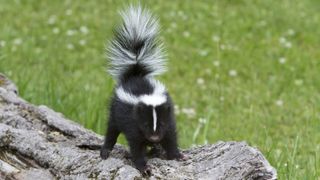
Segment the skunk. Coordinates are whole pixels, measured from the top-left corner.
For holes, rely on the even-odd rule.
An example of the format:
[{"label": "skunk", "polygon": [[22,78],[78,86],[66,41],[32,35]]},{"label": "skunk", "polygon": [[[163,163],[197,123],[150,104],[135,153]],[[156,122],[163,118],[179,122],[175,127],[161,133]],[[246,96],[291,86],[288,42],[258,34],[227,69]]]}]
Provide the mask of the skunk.
[{"label": "skunk", "polygon": [[117,84],[114,90],[114,94],[111,100],[108,125],[104,143],[101,148],[100,155],[102,159],[107,159],[115,144],[120,133],[124,134],[129,145],[133,162],[138,170],[144,174],[150,175],[151,171],[147,164],[146,156],[147,146],[160,145],[165,150],[167,159],[173,159],[184,160],[184,156],[180,152],[178,148],[173,103],[164,85],[153,77],[159,75],[166,71],[166,61],[163,52],[163,47],[157,38],[159,31],[158,20],[153,17],[149,11],[140,7],[136,7],[130,6],[127,10],[119,13],[123,19],[123,24],[114,30],[115,36],[110,43],[108,50],[110,62],[109,72],[116,80]]}]

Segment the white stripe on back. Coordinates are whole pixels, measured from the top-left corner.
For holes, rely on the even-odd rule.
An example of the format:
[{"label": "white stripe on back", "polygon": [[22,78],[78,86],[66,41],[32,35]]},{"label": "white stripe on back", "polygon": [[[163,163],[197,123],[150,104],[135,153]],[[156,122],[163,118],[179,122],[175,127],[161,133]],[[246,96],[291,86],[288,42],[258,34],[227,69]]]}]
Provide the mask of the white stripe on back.
[{"label": "white stripe on back", "polygon": [[165,94],[166,90],[164,85],[160,82],[159,81],[152,78],[148,78],[149,83],[150,83],[153,88],[153,93],[151,94],[145,94],[137,96],[123,89],[123,87],[121,86],[116,89],[116,94],[118,98],[122,101],[126,103],[135,105],[139,103],[140,102],[142,102],[147,105],[157,106],[162,104],[166,102],[167,98]]},{"label": "white stripe on back", "polygon": [[134,104],[134,105],[139,103],[139,97],[135,96],[132,94],[127,92],[121,87],[120,87],[116,89],[116,94],[119,99],[126,103],[130,104]]}]

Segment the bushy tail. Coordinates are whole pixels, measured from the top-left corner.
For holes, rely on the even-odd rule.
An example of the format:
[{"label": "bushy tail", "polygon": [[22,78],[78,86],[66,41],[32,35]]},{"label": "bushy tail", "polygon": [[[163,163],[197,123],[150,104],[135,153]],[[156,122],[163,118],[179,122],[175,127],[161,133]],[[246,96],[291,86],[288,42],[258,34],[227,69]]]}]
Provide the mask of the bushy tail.
[{"label": "bushy tail", "polygon": [[163,73],[165,70],[165,59],[163,53],[163,47],[157,38],[159,30],[158,20],[152,16],[148,10],[143,9],[139,6],[135,7],[131,6],[125,11],[120,12],[123,19],[123,24],[116,29],[115,30],[115,38],[111,42],[109,49],[110,67],[109,71],[112,76],[119,80],[123,80],[129,77],[136,76],[140,76],[157,75]]}]

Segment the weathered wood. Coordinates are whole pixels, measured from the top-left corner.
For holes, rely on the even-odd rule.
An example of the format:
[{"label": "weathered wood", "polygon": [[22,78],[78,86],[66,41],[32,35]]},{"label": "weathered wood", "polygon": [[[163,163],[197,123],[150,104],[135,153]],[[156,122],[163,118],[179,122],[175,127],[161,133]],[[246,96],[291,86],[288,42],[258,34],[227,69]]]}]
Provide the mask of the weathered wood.
[{"label": "weathered wood", "polygon": [[[139,179],[143,178],[141,175],[133,166],[128,155],[126,148],[120,145],[116,145],[109,158],[103,161],[99,156],[99,150],[93,150],[102,143],[102,137],[65,118],[62,114],[58,113],[43,105],[39,106],[32,105],[18,96],[16,86],[0,74],[0,179],[86,179],[90,178],[97,179]],[[151,179],[276,179],[276,171],[268,162],[258,149],[249,146],[244,142],[217,142],[216,144],[197,147],[182,151],[190,158],[186,161],[180,162],[154,158],[150,159],[147,163],[151,166],[152,172]]]}]

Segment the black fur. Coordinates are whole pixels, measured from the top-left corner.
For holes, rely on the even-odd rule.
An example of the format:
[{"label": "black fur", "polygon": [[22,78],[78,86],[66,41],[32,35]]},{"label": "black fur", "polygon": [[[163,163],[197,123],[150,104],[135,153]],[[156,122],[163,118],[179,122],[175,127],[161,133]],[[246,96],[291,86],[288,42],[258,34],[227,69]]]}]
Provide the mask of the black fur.
[{"label": "black fur", "polygon": [[[150,170],[147,165],[147,146],[160,146],[165,150],[167,159],[184,159],[178,148],[173,103],[168,92],[162,92],[161,97],[165,96],[167,101],[154,107],[139,101],[134,103],[125,102],[117,95],[116,90],[110,105],[108,125],[105,140],[100,153],[102,158],[106,159],[109,155],[115,144],[120,133],[124,134],[129,144],[132,160],[137,168],[144,174],[149,174]],[[148,12],[139,8],[130,7],[126,13],[128,14],[127,21],[115,31],[115,39],[111,42],[110,49],[110,58],[111,62],[110,73],[117,79],[117,88],[122,87],[124,91],[129,93],[136,97],[153,94],[155,86],[149,80],[154,78],[153,76],[164,72],[164,61],[160,46],[158,46],[156,35],[158,33],[154,30],[157,26],[157,23]],[[153,129],[153,108],[155,109],[157,117],[157,127],[155,133]],[[135,21],[134,17],[140,19],[140,21]],[[137,22],[137,24],[131,24],[128,22]],[[144,30],[138,27],[146,27]],[[136,31],[140,29],[140,33]],[[156,150],[153,154],[157,154]]]},{"label": "black fur", "polygon": [[[167,95],[167,102],[155,108],[156,110],[158,119],[157,124],[157,129],[154,134],[153,131],[152,107],[142,104],[133,105],[122,102],[115,94],[111,102],[109,119],[105,142],[101,150],[101,156],[104,160],[107,158],[117,140],[118,135],[123,132],[129,144],[133,162],[137,168],[142,172],[147,170],[146,148],[155,144],[160,144],[165,151],[168,159],[181,159],[182,155],[178,150],[176,130],[176,126],[174,116],[174,110],[172,101],[168,93]],[[144,94],[148,94],[152,92],[153,88],[144,77],[132,77],[122,84],[125,89],[136,95]],[[154,142],[149,139],[152,135],[156,135],[160,137],[159,142]]]}]

